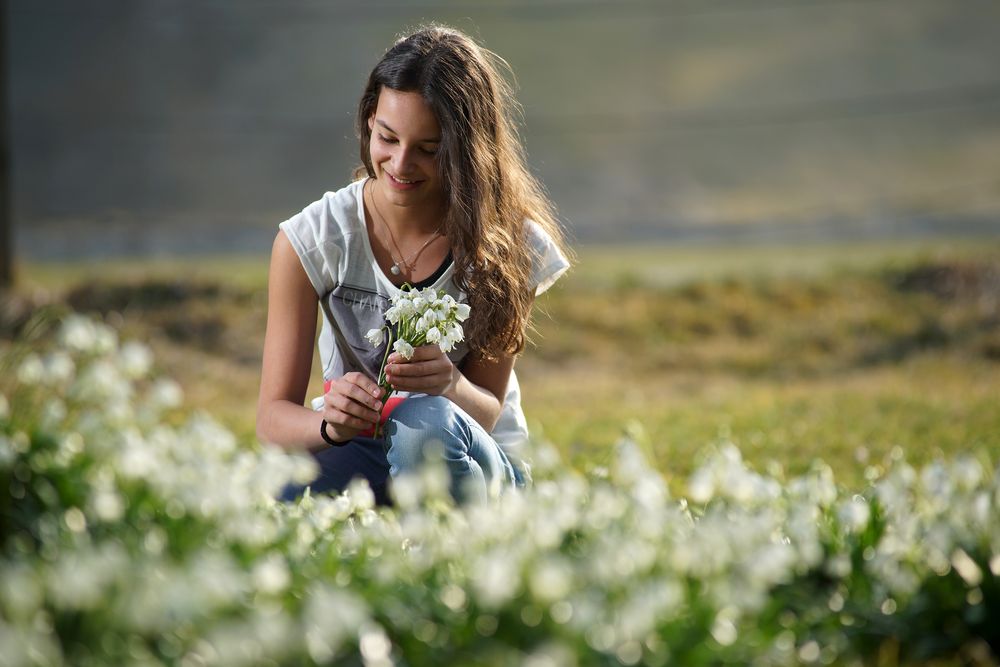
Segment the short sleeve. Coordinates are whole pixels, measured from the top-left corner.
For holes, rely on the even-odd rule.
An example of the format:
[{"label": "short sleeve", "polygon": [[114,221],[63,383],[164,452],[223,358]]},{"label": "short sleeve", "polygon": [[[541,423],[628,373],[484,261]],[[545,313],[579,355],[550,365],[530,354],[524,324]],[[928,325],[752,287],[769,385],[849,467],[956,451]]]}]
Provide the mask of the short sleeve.
[{"label": "short sleeve", "polygon": [[568,270],[570,263],[548,233],[534,221],[528,220],[526,226],[528,241],[533,253],[532,282],[535,286],[535,296],[540,295],[550,288],[562,274]]},{"label": "short sleeve", "polygon": [[296,252],[311,283],[319,296],[327,295],[338,283],[338,268],[343,252],[342,243],[338,243],[338,239],[342,239],[338,226],[331,216],[328,200],[324,198],[308,206],[300,213],[279,224],[279,228],[283,231]]}]

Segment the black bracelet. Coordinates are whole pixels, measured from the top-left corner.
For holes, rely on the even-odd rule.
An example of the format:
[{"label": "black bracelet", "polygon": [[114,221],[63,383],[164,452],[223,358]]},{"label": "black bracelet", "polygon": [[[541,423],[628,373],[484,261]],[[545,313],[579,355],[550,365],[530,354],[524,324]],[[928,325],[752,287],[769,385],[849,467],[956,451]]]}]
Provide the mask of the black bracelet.
[{"label": "black bracelet", "polygon": [[339,442],[332,439],[328,434],[326,430],[328,423],[326,420],[322,420],[320,428],[320,434],[324,441],[330,445],[336,447],[340,447],[344,446],[350,442],[350,440]]}]

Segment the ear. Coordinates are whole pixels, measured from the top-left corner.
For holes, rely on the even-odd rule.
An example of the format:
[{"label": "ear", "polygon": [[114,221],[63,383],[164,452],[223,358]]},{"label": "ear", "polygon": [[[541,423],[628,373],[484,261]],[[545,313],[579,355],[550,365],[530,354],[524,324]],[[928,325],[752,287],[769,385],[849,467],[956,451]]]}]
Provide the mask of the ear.
[{"label": "ear", "polygon": [[373,113],[368,119],[367,123],[370,134],[373,131],[375,119]]}]

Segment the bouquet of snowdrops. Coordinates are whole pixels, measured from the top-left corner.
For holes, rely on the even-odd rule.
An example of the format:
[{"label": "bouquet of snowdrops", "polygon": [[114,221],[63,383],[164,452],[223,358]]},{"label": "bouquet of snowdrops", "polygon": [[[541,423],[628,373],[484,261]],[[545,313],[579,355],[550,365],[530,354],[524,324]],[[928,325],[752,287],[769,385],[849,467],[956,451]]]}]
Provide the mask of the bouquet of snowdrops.
[{"label": "bouquet of snowdrops", "polygon": [[[368,330],[366,337],[374,347],[379,347],[388,339],[377,381],[386,399],[394,391],[386,378],[385,368],[390,349],[409,360],[413,355],[415,347],[436,343],[444,353],[450,352],[458,342],[464,341],[464,333],[461,323],[467,319],[470,313],[470,306],[459,302],[443,290],[435,290],[429,287],[420,291],[407,284],[398,293],[391,297],[391,305],[384,314],[387,324],[381,328]],[[378,424],[374,432],[378,436]]]}]

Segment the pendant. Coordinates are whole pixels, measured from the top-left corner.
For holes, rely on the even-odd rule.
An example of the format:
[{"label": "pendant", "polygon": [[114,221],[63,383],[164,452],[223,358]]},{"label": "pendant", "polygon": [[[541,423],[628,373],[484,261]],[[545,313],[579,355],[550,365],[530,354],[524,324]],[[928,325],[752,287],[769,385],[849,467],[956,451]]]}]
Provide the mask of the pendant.
[{"label": "pendant", "polygon": [[393,264],[390,269],[390,272],[394,275],[398,276],[401,272],[401,270],[398,265],[399,264]]}]

